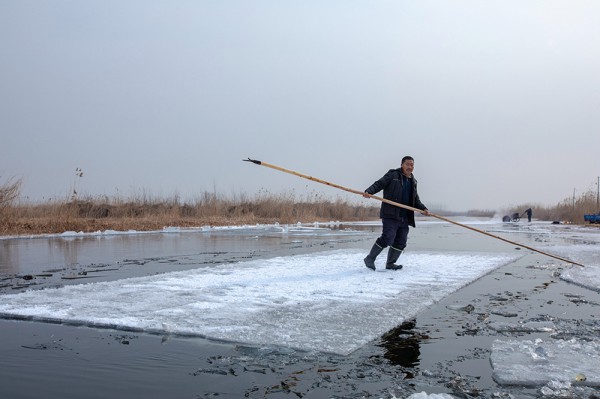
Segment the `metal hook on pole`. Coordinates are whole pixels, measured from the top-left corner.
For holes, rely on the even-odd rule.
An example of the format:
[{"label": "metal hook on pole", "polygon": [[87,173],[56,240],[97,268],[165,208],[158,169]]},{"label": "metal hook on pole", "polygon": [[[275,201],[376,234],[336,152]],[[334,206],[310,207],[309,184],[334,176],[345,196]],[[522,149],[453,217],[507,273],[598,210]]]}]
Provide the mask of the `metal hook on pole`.
[{"label": "metal hook on pole", "polygon": [[[447,222],[491,237],[541,254],[564,262],[583,267],[584,265],[565,258],[560,257],[514,241],[510,240],[504,238],[487,232],[452,220],[430,212],[427,215]],[[364,192],[333,183],[291,170],[261,161],[249,158],[242,161],[250,162],[286,173],[290,174],[351,193],[363,196]],[[422,210],[377,196],[373,195],[369,195],[369,197],[389,204],[419,213],[424,214]]]}]

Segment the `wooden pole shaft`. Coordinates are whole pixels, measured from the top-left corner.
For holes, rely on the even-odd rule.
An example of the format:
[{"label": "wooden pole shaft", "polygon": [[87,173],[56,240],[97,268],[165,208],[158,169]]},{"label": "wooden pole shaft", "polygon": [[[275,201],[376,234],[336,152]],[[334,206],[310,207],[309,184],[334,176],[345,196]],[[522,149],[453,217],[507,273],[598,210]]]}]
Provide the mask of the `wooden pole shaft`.
[{"label": "wooden pole shaft", "polygon": [[[452,220],[430,212],[427,215],[447,222],[488,236],[544,255],[568,263],[583,267],[584,265],[565,258],[560,257],[537,249],[487,232]],[[249,158],[243,161],[250,162],[286,173],[290,174],[319,183],[361,196],[365,194],[363,191],[356,190],[323,180],[275,165]],[[377,196],[373,195],[369,195],[369,197],[395,206],[423,214],[425,213],[422,210]]]}]

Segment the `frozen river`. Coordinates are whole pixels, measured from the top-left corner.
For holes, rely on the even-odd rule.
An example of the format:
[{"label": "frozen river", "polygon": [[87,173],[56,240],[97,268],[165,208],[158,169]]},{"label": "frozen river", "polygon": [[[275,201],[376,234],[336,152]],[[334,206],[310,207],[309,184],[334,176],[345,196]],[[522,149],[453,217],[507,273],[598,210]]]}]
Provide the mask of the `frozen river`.
[{"label": "frozen river", "polygon": [[[285,395],[316,397],[350,397],[366,390],[382,397],[408,397],[423,390],[428,395],[479,390],[480,396],[510,394],[517,386],[530,397],[565,392],[583,397],[600,385],[598,336],[600,329],[592,314],[598,311],[600,236],[598,229],[535,222],[508,224],[493,220],[459,220],[477,228],[583,264],[587,267],[571,267],[554,259],[445,223],[423,218],[411,232],[408,249],[401,259],[406,268],[397,272],[383,270],[383,253],[374,273],[363,266],[362,259],[380,231],[379,223],[241,226],[237,227],[185,229],[169,228],[159,232],[101,232],[90,234],[68,232],[61,235],[0,239],[0,313],[6,337],[1,347],[0,373],[8,375],[13,382],[0,388],[13,395],[34,374],[36,383],[57,388],[63,377],[51,368],[75,360],[64,355],[39,362],[29,361],[29,355],[51,354],[70,348],[77,364],[82,351],[102,359],[103,344],[113,336],[122,351],[88,365],[97,377],[72,389],[76,392],[87,389],[101,378],[116,380],[110,397],[127,397],[124,392],[145,392],[141,381],[154,378],[161,368],[169,367],[178,386],[153,390],[157,393],[182,392],[184,397],[207,397],[218,393],[222,397],[279,397]],[[482,350],[481,358],[472,354],[474,363],[487,362],[486,370],[473,370],[473,364],[451,367],[452,350],[438,350],[456,334],[445,330],[439,315],[450,312],[476,342],[473,349],[464,341],[455,351]],[[306,387],[269,389],[269,379],[293,372],[294,367],[318,367]],[[569,293],[544,290],[547,311],[557,311],[559,315],[532,312],[533,298],[538,296],[536,279],[549,286],[567,287]],[[122,359],[123,344],[140,349],[134,361],[142,370]],[[386,343],[393,346],[383,364],[369,364]],[[451,380],[462,373],[483,373],[469,384]],[[383,375],[402,373],[403,379],[375,379],[368,376],[381,368]],[[338,374],[343,371],[345,376],[336,387],[331,381],[320,381],[324,374]],[[201,360],[188,358],[191,345],[198,354],[217,351]],[[54,337],[63,335],[62,340],[44,338],[22,341],[28,336],[50,334]],[[565,300],[573,307],[567,313],[556,305]],[[161,355],[157,355],[153,337],[160,338]],[[504,283],[518,275],[517,287]],[[86,349],[74,349],[84,341]],[[424,350],[437,346],[437,353]]]}]

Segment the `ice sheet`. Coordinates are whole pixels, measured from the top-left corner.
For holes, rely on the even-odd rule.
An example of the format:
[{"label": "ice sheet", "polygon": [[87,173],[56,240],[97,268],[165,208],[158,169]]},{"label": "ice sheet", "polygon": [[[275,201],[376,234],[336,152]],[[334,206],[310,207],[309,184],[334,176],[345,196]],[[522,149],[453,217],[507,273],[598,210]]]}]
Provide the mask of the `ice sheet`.
[{"label": "ice sheet", "polygon": [[498,340],[494,341],[490,360],[493,368],[493,379],[501,384],[532,386],[541,386],[552,382],[566,384],[592,386],[600,386],[600,374],[597,369],[600,364],[600,343],[574,339],[545,341],[538,339],[534,341],[528,340],[521,341],[515,340],[504,341]]},{"label": "ice sheet", "polygon": [[553,245],[551,248],[554,253],[560,256],[563,256],[578,262],[584,265],[583,267],[575,265],[561,273],[560,278],[568,282],[573,283],[592,290],[600,292],[600,252],[598,246],[599,237],[598,233],[594,231],[597,234],[592,234],[588,231],[584,231],[584,234],[577,231],[572,233],[571,239],[578,244],[564,245]]},{"label": "ice sheet", "polygon": [[363,264],[364,250],[340,250],[313,254],[248,261],[110,282],[75,285],[2,296],[0,306],[1,316],[131,330],[162,334],[182,334],[257,345],[285,346],[305,350],[348,354],[415,315],[421,310],[496,268],[517,258],[513,254],[443,253],[410,253],[401,258],[406,267],[400,271],[387,271],[382,268],[384,253],[378,260],[378,272],[369,271]]},{"label": "ice sheet", "polygon": [[588,265],[584,268],[578,267],[573,267],[566,271],[562,273],[560,277],[564,280],[581,286],[592,290],[600,292],[600,266],[592,265]]}]

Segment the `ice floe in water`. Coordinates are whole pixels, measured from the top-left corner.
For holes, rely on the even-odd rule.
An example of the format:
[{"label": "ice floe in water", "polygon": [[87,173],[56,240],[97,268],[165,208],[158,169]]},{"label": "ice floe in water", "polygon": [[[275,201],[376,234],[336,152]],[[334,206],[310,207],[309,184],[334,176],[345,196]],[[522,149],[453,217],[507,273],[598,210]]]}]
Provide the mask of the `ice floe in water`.
[{"label": "ice floe in water", "polygon": [[554,323],[550,321],[525,321],[527,322],[518,323],[493,322],[489,324],[489,327],[496,331],[503,332],[554,332],[556,328]]},{"label": "ice floe in water", "polygon": [[500,384],[513,385],[536,386],[548,385],[569,385],[600,386],[600,375],[597,370],[600,363],[600,343],[578,339],[544,341],[539,338],[534,341],[528,340],[519,341],[515,340],[504,341],[498,340],[494,341],[490,360],[493,368],[493,379]]},{"label": "ice floe in water", "polygon": [[455,396],[443,393],[439,394],[428,394],[425,392],[422,392],[418,393],[412,394],[405,399],[455,399]]},{"label": "ice floe in water", "polygon": [[560,274],[562,275],[559,277],[564,280],[581,286],[592,290],[600,292],[600,267],[595,265],[589,266],[584,267],[573,267]]},{"label": "ice floe in water", "polygon": [[0,315],[6,318],[20,318],[166,334],[182,334],[256,345],[283,346],[304,350],[348,354],[412,317],[425,308],[498,267],[516,259],[513,254],[445,253],[411,253],[403,256],[404,270],[387,272],[379,263],[377,273],[368,269],[363,265],[364,250],[340,250],[314,254],[256,260],[123,280],[75,285],[2,296]]}]

